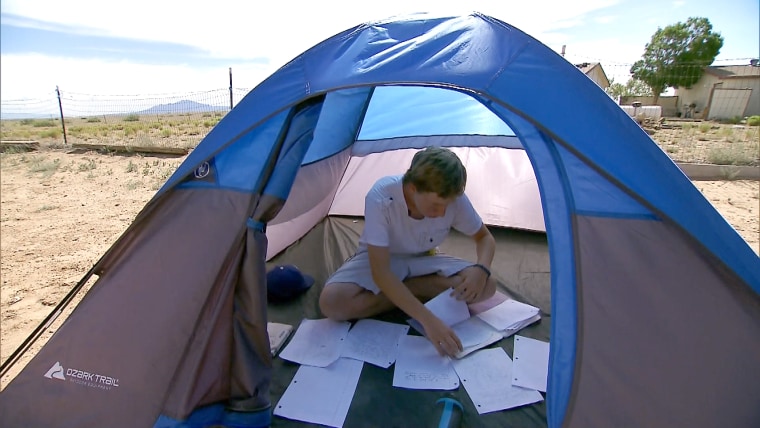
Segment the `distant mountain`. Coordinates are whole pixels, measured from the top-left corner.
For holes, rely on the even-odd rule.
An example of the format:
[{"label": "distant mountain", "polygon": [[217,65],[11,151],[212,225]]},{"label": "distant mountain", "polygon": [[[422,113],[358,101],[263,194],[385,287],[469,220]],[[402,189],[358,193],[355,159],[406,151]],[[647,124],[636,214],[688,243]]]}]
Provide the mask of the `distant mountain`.
[{"label": "distant mountain", "polygon": [[58,119],[61,117],[56,114],[46,114],[42,113],[38,114],[32,113],[19,113],[9,112],[0,111],[0,120],[8,120],[31,119]]},{"label": "distant mountain", "polygon": [[160,114],[196,113],[199,112],[214,112],[221,111],[225,112],[229,110],[229,107],[213,106],[189,100],[182,100],[174,103],[156,105],[148,109],[137,112],[137,114],[155,115]]}]

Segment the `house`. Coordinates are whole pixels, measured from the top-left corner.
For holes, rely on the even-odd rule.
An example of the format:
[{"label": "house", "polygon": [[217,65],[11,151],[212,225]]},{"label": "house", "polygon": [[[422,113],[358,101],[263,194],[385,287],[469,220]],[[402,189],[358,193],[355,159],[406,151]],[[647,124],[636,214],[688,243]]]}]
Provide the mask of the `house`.
[{"label": "house", "polygon": [[609,88],[610,83],[600,63],[596,62],[593,63],[586,62],[579,64],[574,64],[578,68],[599,86],[603,89]]},{"label": "house", "polygon": [[708,66],[700,79],[690,88],[679,88],[675,90],[675,95],[679,97],[683,116],[707,119],[724,119],[760,115],[760,65],[757,59],[753,59],[748,65]]}]

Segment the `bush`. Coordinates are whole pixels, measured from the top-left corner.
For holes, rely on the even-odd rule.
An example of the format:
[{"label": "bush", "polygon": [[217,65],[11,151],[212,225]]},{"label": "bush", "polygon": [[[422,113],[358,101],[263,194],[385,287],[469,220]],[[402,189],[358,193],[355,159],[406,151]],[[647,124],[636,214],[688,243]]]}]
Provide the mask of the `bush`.
[{"label": "bush", "polygon": [[743,118],[739,116],[735,116],[731,118],[727,118],[720,121],[721,123],[730,124],[737,124],[741,123],[742,119]]},{"label": "bush", "polygon": [[747,124],[750,126],[760,126],[760,115],[756,115],[749,117],[747,120]]},{"label": "bush", "polygon": [[31,125],[31,126],[36,128],[43,127],[52,127],[56,126],[55,122],[51,119],[42,119],[38,120],[34,119],[29,120],[25,119],[20,123],[27,125]]},{"label": "bush", "polygon": [[134,122],[139,121],[140,118],[138,114],[132,113],[131,113],[126,116],[125,115],[124,121],[127,122]]},{"label": "bush", "polygon": [[734,149],[717,148],[709,151],[708,158],[709,163],[717,165],[735,165],[744,166],[753,165],[756,161],[753,157],[743,151]]},{"label": "bush", "polygon": [[50,138],[54,139],[58,138],[62,135],[62,131],[59,129],[48,129],[50,130],[43,131],[38,134],[39,138]]}]

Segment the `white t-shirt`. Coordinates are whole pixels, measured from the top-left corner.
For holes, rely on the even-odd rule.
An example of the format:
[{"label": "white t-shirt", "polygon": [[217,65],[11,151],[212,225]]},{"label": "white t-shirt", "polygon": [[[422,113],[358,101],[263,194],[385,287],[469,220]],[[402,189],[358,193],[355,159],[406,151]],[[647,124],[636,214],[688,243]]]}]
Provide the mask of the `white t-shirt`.
[{"label": "white t-shirt", "polygon": [[423,253],[432,250],[444,241],[452,227],[460,232],[469,236],[473,235],[481,228],[482,220],[465,194],[460,196],[447,206],[444,217],[415,219],[408,215],[408,207],[404,198],[402,184],[402,176],[389,176],[380,179],[376,182],[365,197],[365,226],[359,241],[359,252],[366,251],[367,245],[382,247],[388,247],[391,254],[402,254],[411,255]]}]

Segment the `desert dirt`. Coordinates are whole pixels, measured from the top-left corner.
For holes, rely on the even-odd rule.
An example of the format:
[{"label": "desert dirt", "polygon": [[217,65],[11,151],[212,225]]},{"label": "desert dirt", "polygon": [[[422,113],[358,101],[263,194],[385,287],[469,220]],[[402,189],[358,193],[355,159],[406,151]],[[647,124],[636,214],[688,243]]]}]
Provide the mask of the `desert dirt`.
[{"label": "desert dirt", "polygon": [[[5,361],[67,294],[127,228],[135,217],[184,158],[105,154],[93,152],[77,153],[60,149],[35,152],[2,154],[0,166],[0,277],[2,284],[0,291],[0,360]],[[710,181],[693,183],[749,244],[756,253],[760,252],[760,181]],[[0,388],[4,387],[42,344],[64,317],[60,317],[41,337],[0,382]]]}]

